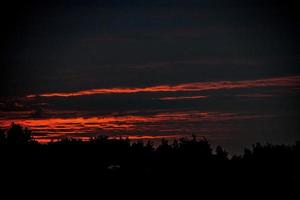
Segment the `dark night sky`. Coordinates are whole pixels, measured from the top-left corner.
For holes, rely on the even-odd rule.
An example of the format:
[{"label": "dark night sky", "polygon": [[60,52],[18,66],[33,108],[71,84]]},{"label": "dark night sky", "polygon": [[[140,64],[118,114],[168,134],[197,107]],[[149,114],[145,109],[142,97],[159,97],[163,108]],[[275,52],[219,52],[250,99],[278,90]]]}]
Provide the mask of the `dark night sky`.
[{"label": "dark night sky", "polygon": [[67,136],[85,137],[97,134],[122,135],[153,137],[174,137],[195,134],[206,137],[216,143],[220,143],[234,150],[257,141],[287,143],[300,139],[298,122],[300,118],[299,107],[300,71],[299,32],[300,22],[296,4],[290,0],[282,1],[240,0],[175,0],[129,1],[113,0],[108,1],[94,0],[52,0],[19,2],[13,0],[8,3],[3,3],[1,15],[1,69],[0,126],[5,127],[14,120],[35,130],[39,140]]}]

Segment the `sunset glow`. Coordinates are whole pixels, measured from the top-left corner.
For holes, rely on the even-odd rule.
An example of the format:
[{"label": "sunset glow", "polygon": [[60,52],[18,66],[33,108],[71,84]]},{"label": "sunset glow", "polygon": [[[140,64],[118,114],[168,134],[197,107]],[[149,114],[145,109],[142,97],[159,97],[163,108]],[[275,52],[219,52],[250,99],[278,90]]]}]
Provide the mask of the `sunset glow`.
[{"label": "sunset glow", "polygon": [[28,1],[5,1],[3,6],[9,12],[2,12],[2,26],[0,71],[0,133],[7,133],[13,122],[31,130],[35,139],[44,142],[69,137],[86,140],[102,134],[110,138],[119,137],[127,137],[133,140],[155,140],[195,135],[201,137],[217,140],[216,144],[237,148],[257,142],[273,142],[284,143],[300,140],[299,131],[300,111],[300,64],[297,8],[287,1],[272,1],[264,3],[260,1],[236,1],[186,0],[125,1],[81,0],[72,1],[68,0],[32,0]]}]

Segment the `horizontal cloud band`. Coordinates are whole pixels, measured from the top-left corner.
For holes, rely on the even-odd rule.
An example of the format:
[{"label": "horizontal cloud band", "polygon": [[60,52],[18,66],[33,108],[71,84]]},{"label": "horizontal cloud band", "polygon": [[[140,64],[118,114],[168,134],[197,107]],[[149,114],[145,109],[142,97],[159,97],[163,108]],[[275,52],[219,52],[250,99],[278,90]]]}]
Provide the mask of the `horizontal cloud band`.
[{"label": "horizontal cloud band", "polygon": [[254,80],[232,81],[225,81],[203,82],[186,83],[174,85],[162,85],[146,87],[126,88],[118,87],[120,88],[105,88],[84,90],[73,92],[62,92],[50,93],[36,94],[28,95],[27,98],[44,97],[69,97],[84,96],[102,94],[126,94],[147,92],[181,92],[204,91],[209,90],[232,89],[254,88],[257,87],[293,87],[300,86],[300,75],[295,76],[277,77],[272,78],[258,79]]}]

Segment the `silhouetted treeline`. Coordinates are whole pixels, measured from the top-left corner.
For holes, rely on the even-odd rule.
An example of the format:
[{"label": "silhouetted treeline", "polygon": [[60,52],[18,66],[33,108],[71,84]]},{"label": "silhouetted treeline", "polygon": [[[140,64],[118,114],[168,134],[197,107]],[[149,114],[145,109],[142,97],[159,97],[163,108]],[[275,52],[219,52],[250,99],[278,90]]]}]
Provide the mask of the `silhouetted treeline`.
[{"label": "silhouetted treeline", "polygon": [[142,142],[132,142],[128,139],[109,139],[104,136],[92,138],[88,141],[82,141],[77,139],[65,138],[55,142],[50,142],[46,144],[40,144],[33,139],[31,131],[13,123],[9,130],[0,132],[0,156],[2,163],[1,167],[6,166],[9,170],[14,169],[14,174],[40,173],[53,174],[59,174],[71,178],[78,177],[82,173],[90,177],[133,177],[147,179],[157,179],[162,181],[169,180],[179,180],[197,179],[202,181],[229,180],[241,181],[258,179],[263,182],[274,183],[277,181],[290,183],[299,179],[300,143],[298,142],[293,145],[271,145],[273,144],[262,145],[258,143],[252,146],[252,149],[245,149],[244,154],[229,157],[227,152],[220,146],[213,149],[206,139],[198,139],[194,136],[190,139],[181,139],[170,142],[166,140],[162,140],[161,144],[155,147],[151,140],[146,143]]}]

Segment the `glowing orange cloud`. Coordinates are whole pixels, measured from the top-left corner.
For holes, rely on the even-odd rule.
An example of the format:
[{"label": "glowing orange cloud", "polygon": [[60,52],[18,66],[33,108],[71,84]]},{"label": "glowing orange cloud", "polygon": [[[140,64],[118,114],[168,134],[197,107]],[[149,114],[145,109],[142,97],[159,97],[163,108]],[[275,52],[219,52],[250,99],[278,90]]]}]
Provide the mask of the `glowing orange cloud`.
[{"label": "glowing orange cloud", "polygon": [[[191,127],[186,129],[182,125],[182,123],[193,125],[194,124],[225,121],[232,120],[249,120],[263,117],[263,118],[271,116],[251,115],[241,115],[233,113],[207,112],[193,111],[185,111],[181,112],[164,112],[151,115],[142,116],[140,115],[128,115],[116,116],[106,115],[99,117],[85,117],[70,118],[22,119],[0,119],[0,128],[8,128],[11,124],[13,122],[29,128],[35,133],[34,138],[42,142],[46,142],[52,139],[57,139],[63,137],[70,136],[76,138],[87,139],[95,134],[104,133],[108,133],[113,136],[121,133],[131,137],[129,139],[152,139],[157,136],[151,136],[151,133],[159,133],[157,137],[163,133],[169,136],[177,134],[191,134]],[[136,135],[140,132],[143,135]]]},{"label": "glowing orange cloud", "polygon": [[39,96],[42,97],[71,97],[92,95],[103,94],[126,94],[146,92],[183,92],[204,91],[209,90],[232,89],[238,89],[260,87],[295,87],[300,85],[300,75],[295,76],[279,77],[272,78],[238,81],[225,81],[205,82],[201,82],[187,83],[175,85],[162,85],[146,87],[130,88],[105,88],[85,90],[73,92],[58,92],[54,93],[34,94],[26,96],[29,98],[34,98]]}]

